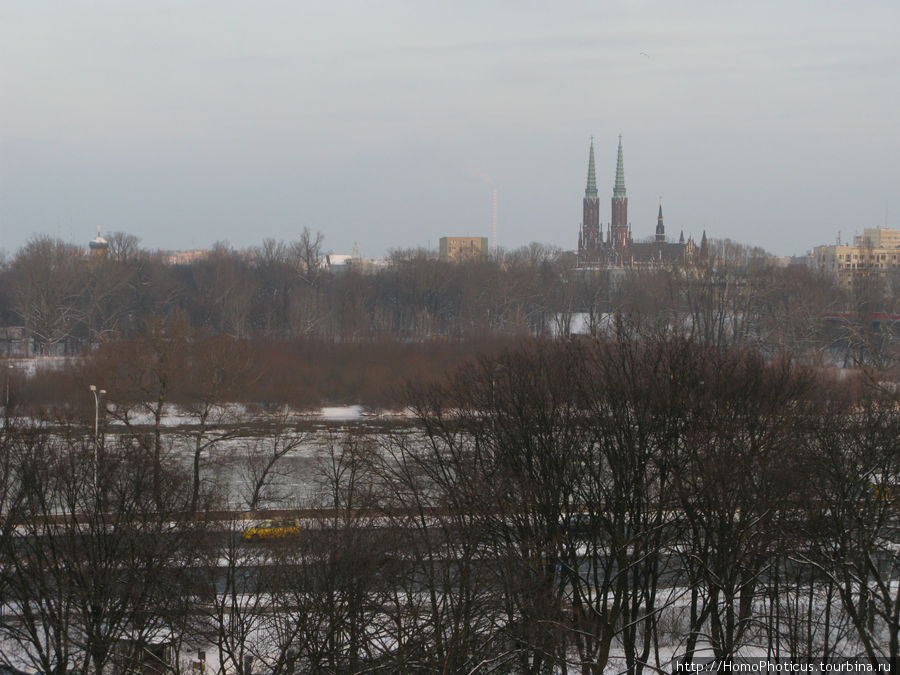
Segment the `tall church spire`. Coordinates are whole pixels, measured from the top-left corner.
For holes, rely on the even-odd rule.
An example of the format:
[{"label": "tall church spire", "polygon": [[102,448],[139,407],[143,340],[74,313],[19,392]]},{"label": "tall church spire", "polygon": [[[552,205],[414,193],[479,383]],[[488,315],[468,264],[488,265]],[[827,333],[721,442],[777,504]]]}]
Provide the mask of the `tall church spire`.
[{"label": "tall church spire", "polygon": [[630,244],[627,210],[628,204],[624,180],[623,155],[621,134],[619,136],[615,185],[611,201],[611,219],[612,243],[621,259],[626,253],[626,249]]},{"label": "tall church spire", "polygon": [[661,203],[661,199],[660,197],[659,206],[658,219],[656,229],[655,238],[656,242],[665,242],[665,232],[662,209]]},{"label": "tall church spire", "polygon": [[585,193],[585,198],[598,198],[598,194],[596,181],[595,162],[594,156],[593,137],[591,139],[589,154],[589,159],[586,188]]},{"label": "tall church spire", "polygon": [[623,156],[622,145],[622,138],[620,133],[618,141],[618,149],[616,173],[614,192],[614,197],[626,197],[626,192],[624,178]]},{"label": "tall church spire", "polygon": [[579,236],[579,260],[583,263],[595,263],[599,258],[602,241],[602,235],[599,224],[599,202],[596,183],[596,175],[593,142],[593,136],[591,139],[587,179],[585,194],[583,201],[583,217],[581,230]]}]

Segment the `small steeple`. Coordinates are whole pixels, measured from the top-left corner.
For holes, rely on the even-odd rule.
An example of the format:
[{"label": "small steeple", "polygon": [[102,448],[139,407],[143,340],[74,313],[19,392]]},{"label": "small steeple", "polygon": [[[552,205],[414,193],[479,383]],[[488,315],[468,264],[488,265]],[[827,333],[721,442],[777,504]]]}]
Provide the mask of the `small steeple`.
[{"label": "small steeple", "polygon": [[623,156],[622,145],[622,137],[619,133],[616,175],[614,190],[614,197],[626,197],[626,192],[624,178]]},{"label": "small steeple", "polygon": [[593,138],[591,135],[591,140],[589,154],[589,160],[585,198],[592,199],[598,198],[596,179]]},{"label": "small steeple", "polygon": [[684,230],[681,230],[679,240],[679,244],[684,244],[685,242],[683,231]]},{"label": "small steeple", "polygon": [[658,220],[656,228],[656,233],[655,240],[658,242],[665,242],[665,233],[663,217],[661,202],[661,198],[660,196],[659,205]]}]

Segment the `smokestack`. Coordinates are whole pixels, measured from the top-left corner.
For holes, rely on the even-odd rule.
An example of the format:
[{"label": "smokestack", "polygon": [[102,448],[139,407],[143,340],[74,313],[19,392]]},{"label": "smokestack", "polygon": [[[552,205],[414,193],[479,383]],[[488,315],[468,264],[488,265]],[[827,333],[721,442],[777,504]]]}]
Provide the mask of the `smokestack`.
[{"label": "smokestack", "polygon": [[495,187],[492,192],[492,234],[491,249],[494,254],[496,254],[498,247],[497,236],[498,238],[497,229],[497,190]]}]

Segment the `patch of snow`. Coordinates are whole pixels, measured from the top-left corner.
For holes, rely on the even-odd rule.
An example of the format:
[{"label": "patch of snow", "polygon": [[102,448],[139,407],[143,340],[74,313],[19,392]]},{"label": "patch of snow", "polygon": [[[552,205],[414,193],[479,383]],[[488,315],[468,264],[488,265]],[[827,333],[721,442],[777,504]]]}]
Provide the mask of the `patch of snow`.
[{"label": "patch of snow", "polygon": [[323,407],[316,416],[326,419],[335,420],[357,420],[362,417],[363,409],[362,405],[354,405],[350,406],[345,406]]}]

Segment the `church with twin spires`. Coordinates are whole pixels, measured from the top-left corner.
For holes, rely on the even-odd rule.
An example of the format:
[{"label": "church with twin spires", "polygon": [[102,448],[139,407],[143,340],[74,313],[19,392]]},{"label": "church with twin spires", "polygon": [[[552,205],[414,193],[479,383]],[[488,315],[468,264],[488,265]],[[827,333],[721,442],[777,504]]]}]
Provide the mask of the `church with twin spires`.
[{"label": "church with twin spires", "polygon": [[597,189],[593,137],[590,144],[586,190],[583,202],[583,217],[578,239],[578,266],[583,268],[600,267],[643,267],[685,265],[695,265],[707,259],[708,253],[707,240],[705,230],[699,248],[691,238],[685,239],[682,230],[678,243],[669,243],[666,237],[661,202],[654,237],[649,241],[635,242],[632,236],[631,225],[628,221],[628,199],[625,186],[622,143],[621,134],[619,138],[615,180],[611,202],[611,220],[607,225],[605,237],[599,221],[599,199]]}]

